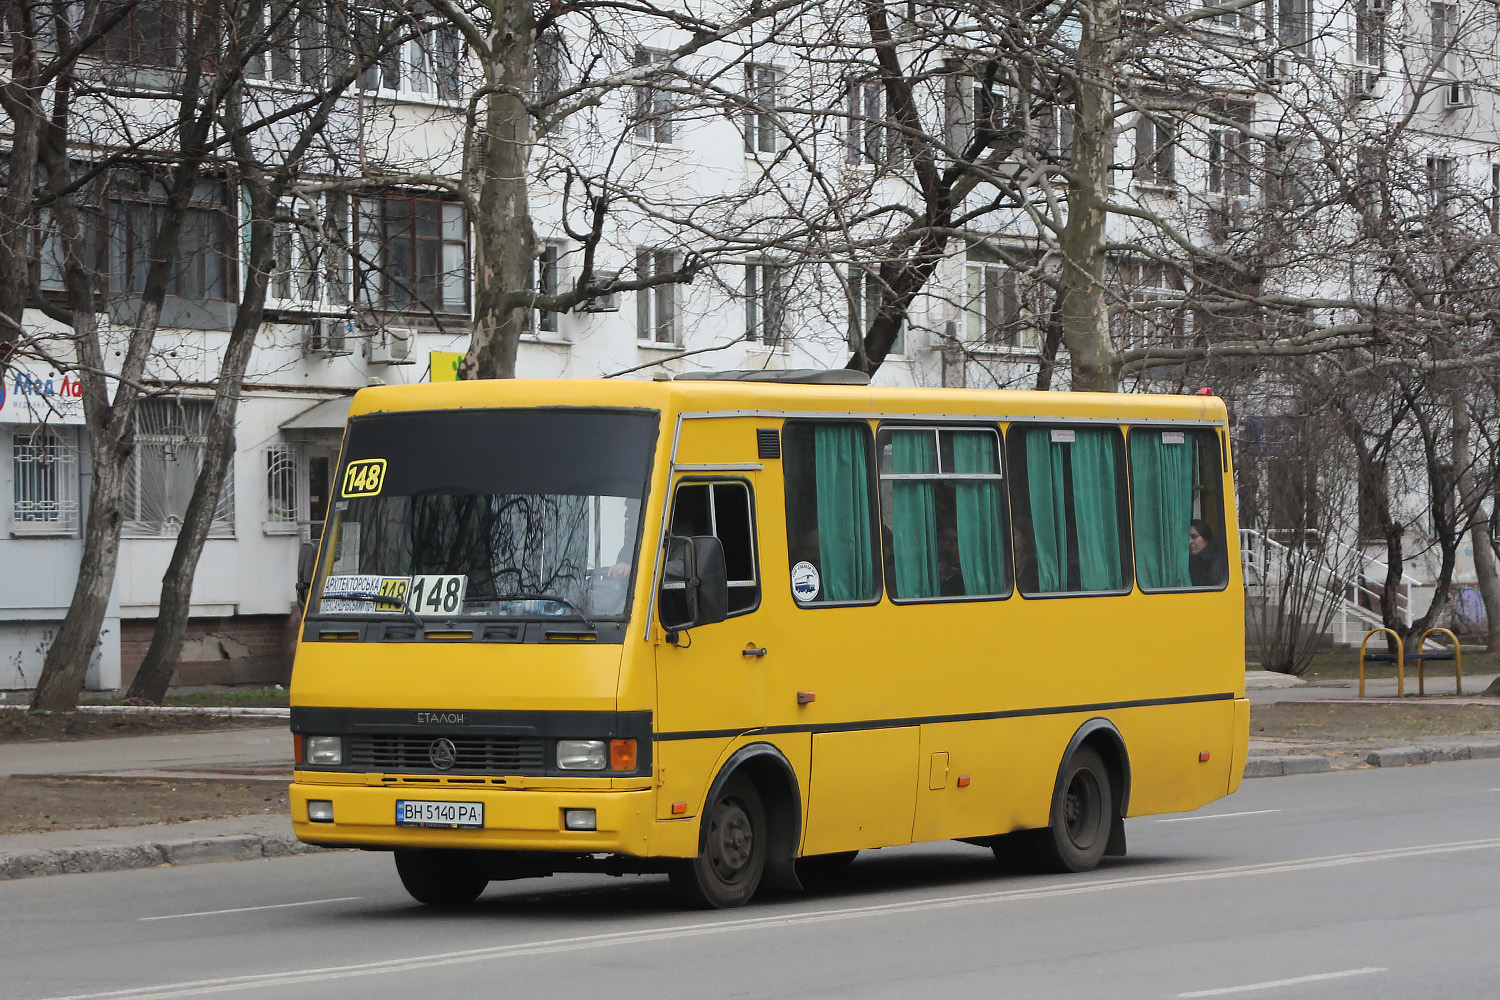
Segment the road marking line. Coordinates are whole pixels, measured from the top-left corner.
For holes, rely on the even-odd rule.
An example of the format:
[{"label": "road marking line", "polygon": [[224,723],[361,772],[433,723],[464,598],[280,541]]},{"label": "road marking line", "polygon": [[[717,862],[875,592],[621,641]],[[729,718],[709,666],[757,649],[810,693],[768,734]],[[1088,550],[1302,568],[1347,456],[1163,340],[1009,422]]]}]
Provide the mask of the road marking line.
[{"label": "road marking line", "polygon": [[137,921],[154,921],[251,912],[356,900],[363,898],[351,896],[256,906],[232,908],[210,911],[139,917]]},{"label": "road marking line", "polygon": [[513,958],[558,954],[641,943],[678,940],[766,928],[781,929],[797,926],[1034,899],[1083,895],[1125,888],[1161,886],[1331,868],[1375,862],[1500,848],[1500,837],[1477,840],[1425,845],[1177,873],[1096,880],[792,914],[722,919],[711,922],[596,934],[438,953],[347,965],[244,975],[54,997],[46,1000],[130,1000],[136,998],[167,1000],[244,989],[290,985]]},{"label": "road marking line", "polygon": [[1171,823],[1191,821],[1209,820],[1240,817],[1277,813],[1281,812],[1281,809],[1264,809],[1257,810],[1205,815],[1168,818],[1155,820],[1159,823]]},{"label": "road marking line", "polygon": [[1238,986],[1182,993],[1176,995],[1178,1000],[1225,995],[1271,989],[1308,983],[1346,978],[1390,971],[1379,966],[1326,973],[1315,974],[1298,977]]}]

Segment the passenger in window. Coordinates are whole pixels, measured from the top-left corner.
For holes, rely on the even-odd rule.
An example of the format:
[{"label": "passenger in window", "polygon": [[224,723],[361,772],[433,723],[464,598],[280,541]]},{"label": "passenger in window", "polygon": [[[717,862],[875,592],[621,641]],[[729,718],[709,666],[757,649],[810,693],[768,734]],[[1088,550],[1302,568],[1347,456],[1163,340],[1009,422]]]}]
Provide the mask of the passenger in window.
[{"label": "passenger in window", "polygon": [[949,524],[941,527],[938,533],[938,557],[939,591],[940,596],[965,596],[966,590],[962,569],[957,526]]},{"label": "passenger in window", "polygon": [[1189,533],[1189,575],[1193,586],[1198,587],[1218,586],[1224,583],[1227,577],[1227,562],[1224,551],[1205,520],[1195,519],[1190,522]]}]

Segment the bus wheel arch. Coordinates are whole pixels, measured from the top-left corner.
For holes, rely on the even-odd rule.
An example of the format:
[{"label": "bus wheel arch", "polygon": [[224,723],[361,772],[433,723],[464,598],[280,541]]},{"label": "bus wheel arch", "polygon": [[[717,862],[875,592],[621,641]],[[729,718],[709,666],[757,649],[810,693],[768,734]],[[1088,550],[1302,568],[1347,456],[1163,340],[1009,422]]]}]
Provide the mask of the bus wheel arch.
[{"label": "bus wheel arch", "polygon": [[1059,871],[1091,870],[1102,856],[1124,856],[1126,848],[1124,825],[1130,790],[1130,770],[1128,752],[1117,728],[1107,718],[1093,718],[1077,728],[1060,761],[1049,810],[1049,828],[1035,832],[1035,844],[1038,859],[1047,869]]},{"label": "bus wheel arch", "polygon": [[[673,870],[674,885],[696,906],[720,907],[743,905],[761,885],[779,888],[800,888],[793,865],[801,830],[801,795],[794,770],[780,750],[768,743],[754,743],[738,749],[724,762],[711,784],[701,812],[697,857],[678,863]],[[721,892],[705,866],[720,847],[709,842],[715,834],[715,810],[723,808],[727,797],[730,801],[728,817],[740,823],[756,811],[765,829],[755,831],[762,857],[754,863],[764,867],[753,884],[741,891]],[[755,803],[749,806],[735,790],[752,788]]]}]

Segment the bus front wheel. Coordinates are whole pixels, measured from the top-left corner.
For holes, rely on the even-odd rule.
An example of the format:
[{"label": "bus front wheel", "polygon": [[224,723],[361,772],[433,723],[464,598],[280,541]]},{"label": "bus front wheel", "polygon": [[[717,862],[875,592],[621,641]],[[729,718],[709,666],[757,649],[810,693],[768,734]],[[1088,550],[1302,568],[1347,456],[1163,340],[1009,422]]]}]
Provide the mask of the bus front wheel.
[{"label": "bus front wheel", "polygon": [[410,895],[420,903],[435,906],[459,906],[473,902],[484,890],[489,881],[475,858],[466,856],[466,852],[436,849],[398,849],[394,852],[397,871],[403,885]]},{"label": "bus front wheel", "polygon": [[768,834],[765,812],[759,793],[752,782],[742,775],[730,779],[710,805],[704,820],[703,847],[698,857],[677,862],[670,871],[671,884],[689,905],[704,908],[728,908],[744,905],[754,896],[765,868]]},{"label": "bus front wheel", "polygon": [[1062,872],[1081,872],[1095,869],[1105,852],[1111,827],[1113,803],[1110,776],[1103,759],[1094,748],[1084,745],[1076,749],[1060,776],[1048,828],[1033,832],[1036,861],[1047,870]]}]

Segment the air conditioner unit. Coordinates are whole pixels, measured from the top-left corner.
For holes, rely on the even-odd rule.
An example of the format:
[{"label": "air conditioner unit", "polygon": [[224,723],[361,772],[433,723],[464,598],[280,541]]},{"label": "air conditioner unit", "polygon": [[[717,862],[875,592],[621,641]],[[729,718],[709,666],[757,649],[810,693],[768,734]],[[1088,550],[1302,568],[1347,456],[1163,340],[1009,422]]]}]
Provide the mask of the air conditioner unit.
[{"label": "air conditioner unit", "polygon": [[409,329],[389,328],[382,328],[373,334],[369,342],[369,360],[372,364],[401,365],[416,363],[412,357],[415,335],[415,331]]},{"label": "air conditioner unit", "polygon": [[303,345],[305,355],[327,358],[350,355],[353,351],[351,344],[352,322],[345,317],[320,317],[311,321],[305,329]]},{"label": "air conditioner unit", "polygon": [[1371,69],[1356,69],[1351,73],[1350,82],[1350,96],[1357,100],[1373,99],[1381,96],[1382,86],[1382,71]]},{"label": "air conditioner unit", "polygon": [[1474,106],[1473,92],[1471,85],[1461,82],[1447,83],[1443,88],[1444,105],[1445,109],[1469,108]]},{"label": "air conditioner unit", "polygon": [[[607,293],[597,294],[585,299],[577,308],[581,312],[599,313],[608,312],[618,312],[621,307],[621,297],[619,291],[611,291]],[[619,272],[596,271],[591,287],[607,287],[618,280]]]}]

